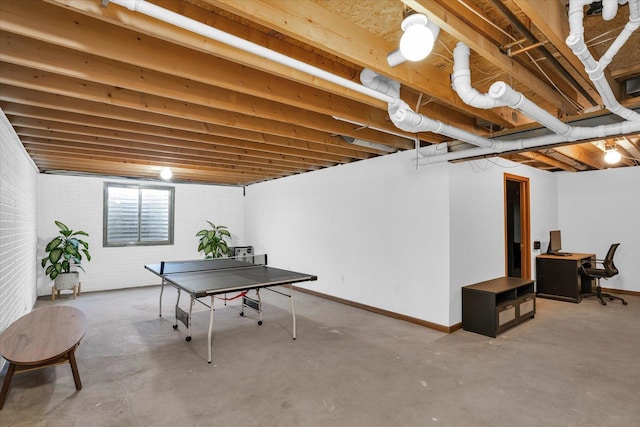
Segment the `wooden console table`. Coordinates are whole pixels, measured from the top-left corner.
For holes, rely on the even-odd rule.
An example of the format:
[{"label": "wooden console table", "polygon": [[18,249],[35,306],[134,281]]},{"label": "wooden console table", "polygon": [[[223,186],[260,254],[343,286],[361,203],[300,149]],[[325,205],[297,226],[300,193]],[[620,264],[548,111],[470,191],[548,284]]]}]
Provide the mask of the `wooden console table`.
[{"label": "wooden console table", "polygon": [[465,330],[493,337],[507,329],[527,319],[535,317],[535,301],[534,280],[509,277],[498,278],[463,287],[462,292],[462,325]]},{"label": "wooden console table", "polygon": [[52,306],[35,310],[20,318],[8,327],[0,336],[0,354],[10,363],[0,394],[0,410],[2,409],[14,373],[43,368],[68,361],[71,367],[75,383],[76,390],[81,390],[82,386],[75,358],[75,350],[84,336],[86,329],[86,317],[81,311],[75,308],[66,306]]}]

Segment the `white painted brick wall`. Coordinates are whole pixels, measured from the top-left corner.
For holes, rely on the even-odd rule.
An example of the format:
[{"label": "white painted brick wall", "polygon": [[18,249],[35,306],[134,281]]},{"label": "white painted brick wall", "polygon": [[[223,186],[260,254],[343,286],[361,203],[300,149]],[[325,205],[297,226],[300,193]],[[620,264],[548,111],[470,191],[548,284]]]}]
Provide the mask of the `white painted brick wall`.
[{"label": "white painted brick wall", "polygon": [[31,311],[36,299],[37,247],[37,169],[28,156],[3,111],[0,108],[0,332],[4,331],[14,320]]},{"label": "white painted brick wall", "polygon": [[[204,221],[209,220],[218,225],[227,225],[232,234],[231,244],[235,246],[246,245],[244,234],[245,222],[243,189],[239,187],[167,183],[163,182],[128,181],[117,179],[40,174],[38,178],[38,259],[44,257],[44,246],[59,232],[53,220],[59,220],[74,230],[83,230],[90,236],[82,239],[89,243],[92,258],[90,262],[83,261],[84,273],[80,272],[83,292],[126,288],[160,283],[158,278],[144,269],[144,265],[161,261],[195,259],[204,257],[197,250],[196,232],[210,226]],[[105,182],[127,182],[133,184],[167,185],[175,187],[175,215],[174,244],[159,246],[103,247],[103,191]],[[37,273],[38,295],[48,295],[51,291],[51,281],[39,267]]]}]

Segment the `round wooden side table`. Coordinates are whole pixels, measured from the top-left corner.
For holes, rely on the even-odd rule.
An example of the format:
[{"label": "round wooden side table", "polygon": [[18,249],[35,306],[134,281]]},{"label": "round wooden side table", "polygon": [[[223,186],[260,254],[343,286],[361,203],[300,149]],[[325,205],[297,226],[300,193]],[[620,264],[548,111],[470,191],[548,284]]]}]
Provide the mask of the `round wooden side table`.
[{"label": "round wooden side table", "polygon": [[57,364],[69,362],[75,382],[76,390],[80,390],[82,386],[75,357],[75,351],[86,331],[86,317],[80,310],[67,306],[52,306],[34,310],[18,319],[7,328],[0,336],[0,355],[9,362],[9,367],[0,392],[0,410],[2,409],[14,373],[43,368]]}]

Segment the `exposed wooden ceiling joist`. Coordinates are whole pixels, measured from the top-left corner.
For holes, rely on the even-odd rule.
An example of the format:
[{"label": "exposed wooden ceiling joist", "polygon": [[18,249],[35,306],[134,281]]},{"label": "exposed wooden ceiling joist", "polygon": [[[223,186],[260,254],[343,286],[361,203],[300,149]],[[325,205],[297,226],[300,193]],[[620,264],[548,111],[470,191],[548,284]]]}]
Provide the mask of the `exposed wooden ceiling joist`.
[{"label": "exposed wooden ceiling joist", "polygon": [[[112,3],[103,8],[101,0],[3,0],[0,4],[0,106],[40,170],[153,179],[164,165],[173,167],[175,180],[242,185],[385,155],[386,151],[348,143],[345,139],[370,141],[391,149],[412,150],[417,136],[422,146],[449,141],[445,136],[428,133],[410,135],[396,128],[389,119],[385,103],[368,96],[134,12]],[[530,0],[298,0],[149,0],[155,4],[356,83],[365,67],[402,83],[401,96],[410,106],[434,119],[483,136],[496,136],[503,132],[517,132],[535,126],[530,119],[510,109],[479,110],[464,104],[450,87],[451,51],[459,40],[471,46],[473,83],[482,91],[495,80],[506,80],[549,112],[566,120],[605,112],[583,113],[581,109],[596,110],[583,94],[601,102],[581,64],[564,44],[567,28],[565,0],[540,7]],[[633,166],[639,163],[638,134],[566,145],[503,156],[545,170],[579,171],[609,167],[602,160],[604,146],[617,145],[625,157],[619,166]],[[424,61],[389,67],[386,54],[396,49],[401,35],[399,24],[406,8],[425,12],[443,28],[431,56]],[[509,57],[502,47],[520,34],[505,18],[505,8],[548,46],[562,69],[532,55]],[[627,46],[608,67],[608,77],[617,96],[628,105],[619,83],[640,74],[640,35],[634,33]],[[585,36],[598,56],[602,51],[602,20],[598,17],[585,18]],[[613,25],[623,24],[628,12],[622,5]]]}]

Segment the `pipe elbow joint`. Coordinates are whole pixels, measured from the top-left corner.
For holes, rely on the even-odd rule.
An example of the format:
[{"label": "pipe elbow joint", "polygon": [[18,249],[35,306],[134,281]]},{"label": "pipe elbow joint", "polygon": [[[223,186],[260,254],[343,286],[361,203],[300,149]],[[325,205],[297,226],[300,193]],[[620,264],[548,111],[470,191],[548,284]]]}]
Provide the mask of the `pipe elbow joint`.
[{"label": "pipe elbow joint", "polygon": [[378,74],[372,70],[364,68],[360,74],[360,80],[364,86],[395,98],[398,98],[400,93],[400,83],[389,78]]},{"label": "pipe elbow joint", "polygon": [[374,83],[375,79],[375,78],[379,75],[372,70],[367,68],[365,68],[361,71],[360,75],[360,79],[363,85],[370,87]]},{"label": "pipe elbow joint", "polygon": [[489,97],[490,97],[496,101],[500,101],[505,104],[513,108],[519,108],[523,102],[525,98],[522,94],[516,91],[504,82],[503,81],[499,81],[492,84],[488,92]]},{"label": "pipe elbow joint", "polygon": [[618,9],[618,0],[603,0],[602,4],[603,6],[602,12],[602,16],[603,20],[608,21],[612,20],[616,16]]},{"label": "pipe elbow joint", "polygon": [[422,116],[410,110],[403,108],[399,108],[395,113],[393,117],[394,119],[394,123],[399,127],[404,130],[414,131],[413,128],[420,126],[422,123]]}]

